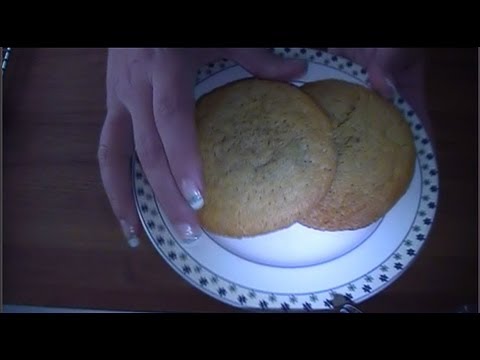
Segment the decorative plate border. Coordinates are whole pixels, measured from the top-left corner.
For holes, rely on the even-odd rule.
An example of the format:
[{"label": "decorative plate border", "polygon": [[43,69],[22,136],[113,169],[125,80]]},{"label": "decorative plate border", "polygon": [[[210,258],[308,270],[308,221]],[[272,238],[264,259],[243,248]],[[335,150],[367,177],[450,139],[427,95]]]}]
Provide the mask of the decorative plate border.
[{"label": "decorative plate border", "polygon": [[[411,265],[423,246],[432,225],[437,206],[439,186],[438,170],[433,148],[420,120],[406,101],[397,94],[393,100],[394,105],[400,110],[411,129],[414,136],[418,162],[420,166],[421,186],[420,198],[415,218],[408,233],[395,250],[375,267],[365,274],[343,285],[327,290],[311,293],[272,293],[246,287],[222,277],[203,266],[188,254],[167,228],[154,198],[153,192],[136,157],[132,160],[132,173],[134,184],[134,195],[139,215],[150,240],[160,254],[171,267],[188,282],[205,293],[225,303],[241,308],[253,310],[313,311],[333,308],[332,298],[334,294],[342,294],[357,304],[378,293],[394,282]],[[323,51],[303,48],[274,49],[274,53],[290,58],[301,58],[313,63],[330,67],[361,81],[364,85],[368,85],[368,76],[366,70],[345,58],[333,55]],[[237,65],[234,61],[223,59],[223,60],[208,64],[200,69],[197,74],[197,84],[217,73]],[[154,201],[154,208],[146,203]]]}]

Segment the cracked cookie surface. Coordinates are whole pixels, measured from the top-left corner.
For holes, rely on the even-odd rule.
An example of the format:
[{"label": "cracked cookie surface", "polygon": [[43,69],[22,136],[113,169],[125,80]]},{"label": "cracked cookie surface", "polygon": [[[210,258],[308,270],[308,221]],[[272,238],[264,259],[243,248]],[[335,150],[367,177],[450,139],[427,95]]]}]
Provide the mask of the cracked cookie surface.
[{"label": "cracked cookie surface", "polygon": [[398,110],[389,102],[365,87],[338,80],[324,80],[304,85],[301,89],[313,98],[316,103],[326,111],[332,121],[335,144],[338,152],[337,171],[331,188],[326,196],[318,202],[314,209],[305,213],[300,222],[306,226],[318,229],[334,231],[341,230],[353,230],[367,226],[382,217],[399,199],[406,191],[413,175],[415,158],[415,147],[409,127]]},{"label": "cracked cookie surface", "polygon": [[234,237],[252,236],[262,234],[290,226],[297,221],[300,215],[310,210],[327,192],[334,178],[336,166],[336,154],[330,122],[326,115],[311,98],[295,86],[280,82],[254,79],[247,79],[228,84],[205,95],[197,102],[196,117],[200,148],[203,164],[205,184],[205,205],[199,212],[200,221],[206,230],[216,234]]}]

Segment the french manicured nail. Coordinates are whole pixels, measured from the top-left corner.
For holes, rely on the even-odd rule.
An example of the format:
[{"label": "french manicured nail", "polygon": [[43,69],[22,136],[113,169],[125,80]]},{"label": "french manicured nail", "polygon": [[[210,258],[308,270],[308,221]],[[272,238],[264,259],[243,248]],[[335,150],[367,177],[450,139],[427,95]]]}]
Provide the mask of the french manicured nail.
[{"label": "french manicured nail", "polygon": [[133,226],[129,225],[125,220],[120,220],[121,227],[124,234],[130,247],[134,248],[139,246],[140,242],[138,237]]},{"label": "french manicured nail", "polygon": [[198,228],[192,228],[192,226],[188,224],[176,224],[176,229],[178,236],[180,236],[184,243],[189,244],[194,242],[198,240],[201,236],[201,230]]},{"label": "french manicured nail", "polygon": [[192,181],[188,180],[183,180],[181,184],[181,188],[183,195],[189,204],[190,207],[195,210],[198,210],[202,208],[204,204],[204,200],[202,195],[199,189],[198,188]]}]

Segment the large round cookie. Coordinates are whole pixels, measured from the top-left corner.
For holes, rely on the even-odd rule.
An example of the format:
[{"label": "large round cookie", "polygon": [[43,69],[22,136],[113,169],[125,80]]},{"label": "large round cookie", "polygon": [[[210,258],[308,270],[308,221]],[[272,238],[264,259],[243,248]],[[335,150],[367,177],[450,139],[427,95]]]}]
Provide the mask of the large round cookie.
[{"label": "large round cookie", "polygon": [[206,186],[204,191],[205,205],[199,212],[200,221],[206,230],[216,234],[233,237],[254,236],[287,227],[296,222],[300,215],[309,211],[327,192],[333,180],[336,166],[336,156],[330,122],[326,115],[311,98],[295,86],[280,82],[247,78],[216,89],[201,98],[197,103],[196,112],[199,140]]},{"label": "large round cookie", "polygon": [[312,211],[306,212],[300,222],[309,227],[326,230],[351,230],[364,227],[379,219],[397,202],[407,189],[413,175],[415,156],[415,148],[409,127],[398,110],[393,105],[373,91],[361,86],[338,80],[324,80],[304,85],[302,89],[314,99],[328,114],[333,123],[335,144],[338,152],[338,161],[336,175],[331,188],[326,196],[320,201]]}]

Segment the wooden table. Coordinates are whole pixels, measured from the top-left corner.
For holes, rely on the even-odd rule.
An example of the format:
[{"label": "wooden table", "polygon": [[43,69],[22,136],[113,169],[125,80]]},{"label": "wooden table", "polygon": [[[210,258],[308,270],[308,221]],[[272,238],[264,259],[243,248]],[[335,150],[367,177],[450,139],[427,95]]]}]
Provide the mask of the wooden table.
[{"label": "wooden table", "polygon": [[[161,258],[145,238],[139,248],[130,249],[123,238],[111,211],[101,182],[96,155],[98,139],[105,112],[104,87],[106,49],[14,49],[4,81],[4,101],[3,136],[4,146],[3,236],[4,303],[30,305],[125,310],[160,311],[235,311],[195,289],[177,275]],[[440,198],[436,222],[421,255],[400,279],[380,294],[361,304],[362,311],[371,312],[437,312],[451,311],[461,304],[476,304],[478,300],[477,189],[477,49],[430,49],[429,54],[428,79],[428,103],[436,136],[440,174]]]}]

